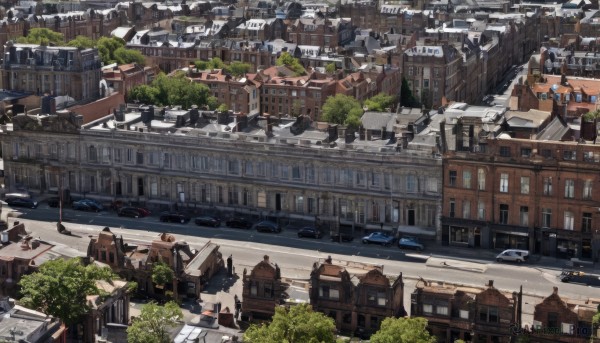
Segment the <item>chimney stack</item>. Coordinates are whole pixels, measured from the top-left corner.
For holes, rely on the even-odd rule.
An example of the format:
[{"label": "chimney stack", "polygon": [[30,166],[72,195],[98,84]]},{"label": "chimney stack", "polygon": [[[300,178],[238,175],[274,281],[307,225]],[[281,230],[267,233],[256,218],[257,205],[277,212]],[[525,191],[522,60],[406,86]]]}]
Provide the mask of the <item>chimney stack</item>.
[{"label": "chimney stack", "polygon": [[333,142],[337,140],[338,138],[338,134],[337,125],[328,125],[328,142]]},{"label": "chimney stack", "polygon": [[494,283],[494,282],[493,280],[489,280],[488,283],[487,287],[488,286],[490,288],[492,288]]}]

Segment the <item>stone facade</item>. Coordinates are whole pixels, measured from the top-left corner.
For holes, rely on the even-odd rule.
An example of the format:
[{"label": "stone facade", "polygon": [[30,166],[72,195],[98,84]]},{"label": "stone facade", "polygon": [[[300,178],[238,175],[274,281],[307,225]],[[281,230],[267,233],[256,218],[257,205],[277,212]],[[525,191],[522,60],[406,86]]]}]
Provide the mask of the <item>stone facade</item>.
[{"label": "stone facade", "polygon": [[[264,119],[255,119],[245,130],[235,133],[225,132],[219,124],[211,124],[201,127],[177,127],[175,123],[164,122],[157,112],[150,134],[133,111],[126,122],[121,122],[113,131],[105,128],[115,123],[112,115],[83,127],[72,134],[49,129],[39,124],[15,125],[15,130],[6,132],[3,142],[7,188],[14,188],[19,185],[35,192],[57,192],[60,184],[72,194],[106,200],[134,201],[155,208],[168,208],[176,203],[180,208],[197,209],[216,209],[249,213],[265,217],[317,220],[335,231],[341,226],[357,229],[379,229],[382,222],[388,231],[400,225],[416,227],[431,234],[437,232],[439,202],[441,198],[441,161],[430,150],[417,150],[387,137],[381,140],[355,140],[354,135],[347,139],[344,130],[333,127],[327,132],[312,129],[293,134],[289,127],[282,128]],[[49,116],[58,121],[71,123],[67,117]],[[25,118],[24,122],[36,121],[26,116],[16,116]],[[177,130],[185,134],[173,135]]]},{"label": "stone facade", "polygon": [[269,319],[274,315],[276,307],[284,300],[282,297],[287,287],[282,281],[279,267],[269,261],[269,256],[265,255],[264,260],[258,263],[249,273],[244,268],[243,277],[243,288],[241,314],[242,318],[251,320],[263,318]]},{"label": "stone facade", "polygon": [[337,329],[345,333],[357,334],[361,336],[368,336],[378,330],[381,323],[386,317],[398,317],[406,315],[403,304],[404,285],[401,273],[393,283],[382,273],[382,267],[358,264],[340,263],[333,261],[329,258],[321,263],[314,263],[310,278],[310,288],[309,292],[310,302],[314,310],[321,312],[334,319]]}]

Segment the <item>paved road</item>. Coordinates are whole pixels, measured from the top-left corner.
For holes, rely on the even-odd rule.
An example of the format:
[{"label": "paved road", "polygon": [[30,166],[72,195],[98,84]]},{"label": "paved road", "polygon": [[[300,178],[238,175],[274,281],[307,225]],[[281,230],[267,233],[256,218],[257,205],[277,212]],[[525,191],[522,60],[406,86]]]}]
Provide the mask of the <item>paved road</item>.
[{"label": "paved road", "polygon": [[[476,265],[486,267],[478,272],[473,272],[464,267],[472,263],[450,257],[444,259],[445,265],[430,265],[425,263],[425,259],[414,258],[413,254],[404,252],[395,247],[381,247],[361,244],[359,240],[349,243],[334,243],[326,238],[319,240],[297,238],[294,232],[285,231],[279,234],[258,233],[252,230],[199,227],[192,223],[186,224],[173,224],[161,223],[156,216],[138,219],[117,217],[114,213],[105,212],[97,213],[78,212],[68,209],[64,211],[67,221],[63,224],[78,237],[71,237],[58,234],[56,230],[57,209],[49,208],[43,203],[38,209],[28,210],[18,209],[22,212],[18,220],[26,224],[27,229],[35,236],[46,240],[60,243],[85,253],[89,241],[87,235],[95,235],[105,226],[111,227],[112,231],[126,239],[149,241],[161,232],[170,232],[193,246],[199,246],[210,240],[221,245],[221,250],[224,256],[233,255],[235,269],[241,274],[241,268],[250,268],[260,261],[263,255],[268,254],[282,269],[282,276],[295,279],[304,280],[308,279],[311,267],[316,260],[331,255],[334,259],[355,261],[383,265],[385,274],[396,275],[402,273],[406,277],[413,279],[419,277],[429,280],[435,280],[481,286],[493,279],[496,287],[516,292],[522,284],[525,294],[550,295],[553,286],[559,286],[560,294],[573,298],[598,297],[599,289],[578,285],[560,283],[556,278],[557,271],[529,265],[522,266],[496,263],[489,260],[478,260]],[[10,219],[11,226],[14,219]]]}]

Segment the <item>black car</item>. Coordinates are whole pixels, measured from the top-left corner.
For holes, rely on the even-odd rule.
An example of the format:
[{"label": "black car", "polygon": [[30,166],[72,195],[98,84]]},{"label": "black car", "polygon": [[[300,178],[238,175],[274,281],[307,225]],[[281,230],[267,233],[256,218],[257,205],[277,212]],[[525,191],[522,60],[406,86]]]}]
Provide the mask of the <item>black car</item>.
[{"label": "black car", "polygon": [[122,207],[117,211],[118,216],[122,216],[135,218],[139,218],[144,216],[144,214],[138,208],[130,207]]},{"label": "black car", "polygon": [[314,227],[302,227],[298,232],[298,237],[302,238],[303,237],[315,238],[319,239],[323,237],[323,232]]},{"label": "black car", "polygon": [[236,228],[249,229],[252,227],[252,223],[249,221],[245,219],[241,218],[231,218],[225,222],[226,226],[232,228]]},{"label": "black car", "polygon": [[184,214],[171,212],[164,212],[160,214],[159,220],[162,222],[171,222],[184,224],[190,221],[190,217]]},{"label": "black car", "polygon": [[6,203],[10,206],[21,207],[35,208],[39,205],[38,204],[37,202],[29,198],[20,198],[17,197],[13,198],[9,198],[5,199]]},{"label": "black car", "polygon": [[199,216],[201,217],[196,217],[194,221],[196,225],[205,226],[219,227],[221,223],[220,219],[212,216]]},{"label": "black car", "polygon": [[350,234],[346,233],[339,233],[337,234],[331,235],[331,240],[334,242],[350,242],[354,240],[354,236]]},{"label": "black car", "polygon": [[259,232],[261,232],[280,233],[282,230],[280,226],[276,223],[269,221],[261,221],[255,225],[255,229]]},{"label": "black car", "polygon": [[102,207],[96,203],[91,201],[88,201],[84,199],[84,200],[75,201],[72,203],[72,207],[74,210],[89,211],[98,212],[102,210]]}]

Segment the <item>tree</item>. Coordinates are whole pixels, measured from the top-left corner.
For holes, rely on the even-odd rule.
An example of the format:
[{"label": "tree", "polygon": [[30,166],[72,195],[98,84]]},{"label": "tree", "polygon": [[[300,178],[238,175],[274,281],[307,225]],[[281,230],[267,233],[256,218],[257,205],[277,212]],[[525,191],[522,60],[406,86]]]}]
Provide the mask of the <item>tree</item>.
[{"label": "tree", "polygon": [[[351,111],[355,118],[360,112],[360,117],[362,114],[362,108],[359,102],[353,97],[342,94],[337,94],[337,95],[328,97],[322,109],[322,120],[332,123],[339,124],[347,124],[347,120]],[[355,122],[355,119],[351,120]]]},{"label": "tree", "polygon": [[83,49],[86,48],[94,48],[96,45],[95,41],[85,36],[79,35],[74,39],[68,42],[67,46],[75,47]]},{"label": "tree", "polygon": [[171,301],[162,306],[160,306],[153,302],[144,305],[141,310],[140,316],[134,319],[131,326],[127,330],[127,341],[130,343],[166,343],[171,342],[169,331],[170,328],[177,326],[178,321],[182,320],[183,316],[182,311],[175,302]]},{"label": "tree", "polygon": [[419,107],[419,103],[418,102],[412,93],[407,80],[408,79],[404,78],[402,80],[400,105],[406,107]]},{"label": "tree", "polygon": [[600,118],[600,110],[594,110],[596,111],[591,111],[584,114],[583,117],[584,121],[589,122],[595,121],[593,120],[599,118]]},{"label": "tree", "polygon": [[97,42],[97,46],[100,57],[103,63],[106,65],[114,63],[119,63],[116,56],[115,57],[115,52],[120,48],[125,48],[125,43],[122,39],[115,37],[101,37]]},{"label": "tree", "polygon": [[64,38],[63,34],[46,28],[32,28],[27,35],[28,36],[20,37],[17,40],[18,43],[34,44],[45,45],[57,45],[64,44]]},{"label": "tree", "polygon": [[159,90],[156,88],[149,85],[139,85],[139,86],[132,88],[128,94],[128,100],[131,101],[137,100],[139,102],[145,104],[153,104],[157,103],[157,98],[159,94]]},{"label": "tree", "polygon": [[219,112],[224,112],[228,111],[228,106],[225,104],[220,104],[217,108],[216,110]]},{"label": "tree", "polygon": [[598,312],[592,317],[592,329],[591,342],[594,342],[594,337],[597,338],[599,338],[597,334],[596,334],[600,328],[600,306],[599,304],[597,308]]},{"label": "tree", "polygon": [[171,77],[167,77],[164,73],[159,74],[152,82],[151,85],[145,87],[142,85],[134,87],[129,94],[129,100],[162,106],[170,105],[177,106],[188,109],[193,105],[203,106],[208,104],[213,109],[217,107],[216,101],[210,94],[209,88],[204,84],[193,82],[181,71]]},{"label": "tree", "polygon": [[255,343],[332,343],[336,342],[335,333],[335,325],[332,319],[319,312],[314,312],[309,304],[299,304],[288,309],[281,307],[277,307],[271,323],[259,325],[252,324],[244,334],[244,342]]},{"label": "tree", "polygon": [[362,109],[358,107],[354,107],[348,112],[348,116],[344,122],[344,124],[350,128],[358,129],[362,123],[361,119],[363,114],[363,110]]},{"label": "tree", "polygon": [[249,72],[252,68],[252,67],[249,63],[245,63],[237,61],[233,61],[229,66],[226,66],[225,70],[232,75],[238,77],[242,76]]},{"label": "tree", "polygon": [[67,260],[57,259],[43,263],[37,272],[23,276],[19,284],[21,288],[21,297],[20,301],[24,306],[35,309],[59,318],[68,325],[74,324],[89,310],[86,299],[86,295],[105,295],[94,285],[97,280],[113,280],[118,278],[109,268],[101,268],[95,265],[84,266],[79,258]]},{"label": "tree", "polygon": [[142,66],[145,64],[145,59],[141,52],[132,49],[128,49],[121,47],[114,51],[113,55],[115,59],[118,64],[123,64],[136,63]]},{"label": "tree", "polygon": [[427,325],[427,319],[418,317],[414,318],[394,318],[391,317],[384,319],[379,330],[375,334],[371,336],[370,343],[433,343],[436,341],[434,336],[433,338],[426,329]]},{"label": "tree", "polygon": [[329,63],[325,66],[326,73],[331,74],[335,73],[337,69],[335,63],[333,62]]},{"label": "tree", "polygon": [[285,66],[287,67],[294,72],[296,76],[306,75],[306,72],[299,60],[287,52],[283,52],[280,56],[276,61],[276,65],[279,66]]},{"label": "tree", "polygon": [[174,277],[174,273],[172,269],[168,265],[163,262],[158,262],[153,264],[152,271],[152,281],[156,284],[162,286],[166,284],[172,283]]},{"label": "tree", "polygon": [[366,100],[365,100],[364,104],[368,109],[370,111],[382,112],[386,111],[393,106],[396,100],[394,96],[388,95],[381,93],[371,98]]}]

